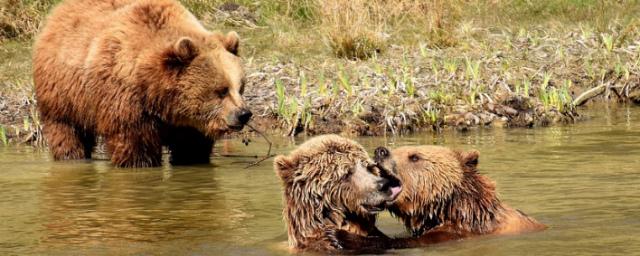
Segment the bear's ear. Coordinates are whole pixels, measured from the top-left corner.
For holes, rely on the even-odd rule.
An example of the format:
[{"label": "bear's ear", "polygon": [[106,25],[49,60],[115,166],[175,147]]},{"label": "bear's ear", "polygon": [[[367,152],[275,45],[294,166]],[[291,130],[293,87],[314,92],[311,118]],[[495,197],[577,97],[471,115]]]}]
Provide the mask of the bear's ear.
[{"label": "bear's ear", "polygon": [[475,150],[471,150],[473,151],[465,152],[461,152],[461,159],[463,164],[472,170],[478,169],[477,168],[479,156],[479,152]]},{"label": "bear's ear", "polygon": [[238,55],[239,45],[240,41],[239,36],[235,31],[232,31],[228,33],[223,41],[224,46],[227,50],[235,55]]},{"label": "bear's ear", "polygon": [[167,56],[167,64],[173,66],[185,66],[189,64],[194,58],[198,56],[199,50],[195,44],[190,38],[186,37],[182,37],[175,42],[168,51]]},{"label": "bear's ear", "polygon": [[283,155],[278,155],[274,160],[274,168],[276,172],[276,173],[281,179],[283,181],[287,183],[291,182],[293,180],[294,166],[294,165],[287,157]]}]

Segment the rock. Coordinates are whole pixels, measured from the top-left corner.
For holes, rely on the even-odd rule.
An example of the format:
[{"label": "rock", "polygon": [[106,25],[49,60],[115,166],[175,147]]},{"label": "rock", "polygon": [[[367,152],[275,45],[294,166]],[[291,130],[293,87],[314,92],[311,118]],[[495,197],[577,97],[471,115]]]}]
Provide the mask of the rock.
[{"label": "rock", "polygon": [[468,125],[476,125],[480,124],[480,118],[472,113],[470,112],[469,112],[465,114],[464,117],[467,122]]},{"label": "rock", "polygon": [[492,122],[495,116],[495,115],[487,113],[480,113],[477,115],[480,120],[480,123],[483,125],[490,125]]},{"label": "rock", "polygon": [[500,117],[502,118],[498,118],[494,119],[492,123],[491,123],[493,127],[497,127],[501,128],[506,127],[508,120],[506,117]]},{"label": "rock", "polygon": [[630,100],[636,104],[640,105],[640,90],[636,90],[632,92],[631,92],[629,96]]},{"label": "rock", "polygon": [[515,109],[508,106],[502,106],[502,110],[506,116],[507,115],[514,116],[518,114],[518,111]]}]

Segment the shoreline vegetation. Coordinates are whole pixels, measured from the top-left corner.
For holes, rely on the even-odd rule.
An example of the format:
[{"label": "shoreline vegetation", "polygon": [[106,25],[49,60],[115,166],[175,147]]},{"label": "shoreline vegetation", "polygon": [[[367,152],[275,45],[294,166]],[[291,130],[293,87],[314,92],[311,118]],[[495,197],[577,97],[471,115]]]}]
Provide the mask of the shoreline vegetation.
[{"label": "shoreline vegetation", "polygon": [[[418,131],[464,130],[476,127],[534,127],[575,122],[580,119],[580,106],[595,100],[628,103],[640,103],[640,19],[635,15],[640,9],[640,1],[564,0],[532,1],[356,0],[278,0],[223,2],[219,1],[183,0],[184,4],[210,29],[224,31],[235,30],[241,35],[241,54],[245,64],[248,84],[245,96],[255,115],[253,122],[257,128],[288,136],[300,134],[343,133],[358,135],[396,135]],[[23,143],[44,145],[33,91],[30,50],[33,38],[47,13],[58,0],[5,0],[0,6],[0,108],[0,144]]]}]

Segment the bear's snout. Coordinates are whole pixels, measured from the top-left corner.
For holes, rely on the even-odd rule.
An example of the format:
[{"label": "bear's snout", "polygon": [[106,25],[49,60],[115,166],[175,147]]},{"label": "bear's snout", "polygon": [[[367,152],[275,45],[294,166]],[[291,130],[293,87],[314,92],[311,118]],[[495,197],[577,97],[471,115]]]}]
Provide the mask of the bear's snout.
[{"label": "bear's snout", "polygon": [[385,170],[381,170],[381,178],[378,182],[378,190],[390,196],[390,200],[395,200],[401,191],[402,189],[402,185],[400,180],[396,177],[392,175]]},{"label": "bear's snout", "polygon": [[242,109],[238,112],[237,117],[237,118],[239,122],[241,125],[245,125],[251,119],[252,115],[253,115],[251,111],[247,109]]},{"label": "bear's snout", "polygon": [[253,115],[251,111],[245,108],[241,108],[233,114],[232,114],[228,120],[231,119],[231,122],[229,122],[229,127],[235,130],[241,130],[250,120],[252,116]]}]

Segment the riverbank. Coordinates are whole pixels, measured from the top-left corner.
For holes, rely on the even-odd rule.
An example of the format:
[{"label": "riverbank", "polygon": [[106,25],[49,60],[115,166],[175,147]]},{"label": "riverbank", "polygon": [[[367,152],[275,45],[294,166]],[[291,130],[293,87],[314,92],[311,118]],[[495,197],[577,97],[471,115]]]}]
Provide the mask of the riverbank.
[{"label": "riverbank", "polygon": [[[577,21],[553,20],[526,25],[516,22],[511,26],[495,20],[491,16],[459,18],[448,25],[446,35],[438,32],[418,30],[414,27],[401,29],[393,26],[377,31],[384,40],[384,47],[360,56],[342,57],[326,33],[313,31],[326,21],[319,19],[318,24],[306,25],[301,21],[288,26],[269,20],[261,20],[260,9],[236,4],[218,7],[212,15],[199,14],[211,29],[237,30],[243,39],[241,53],[245,64],[248,84],[245,96],[255,115],[253,124],[276,135],[293,136],[300,134],[343,133],[358,135],[396,135],[418,131],[464,130],[482,126],[499,127],[534,127],[570,123],[580,120],[580,106],[592,100],[623,102],[640,101],[640,47],[638,19],[628,19],[620,12],[604,24]],[[43,143],[30,76],[30,40],[3,40],[0,55],[6,61],[0,64],[0,140],[4,143]],[[451,11],[451,7],[443,8],[444,13]],[[441,37],[434,39],[434,33],[440,33]],[[613,14],[600,14],[605,18]]]}]

